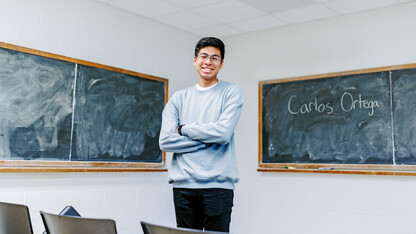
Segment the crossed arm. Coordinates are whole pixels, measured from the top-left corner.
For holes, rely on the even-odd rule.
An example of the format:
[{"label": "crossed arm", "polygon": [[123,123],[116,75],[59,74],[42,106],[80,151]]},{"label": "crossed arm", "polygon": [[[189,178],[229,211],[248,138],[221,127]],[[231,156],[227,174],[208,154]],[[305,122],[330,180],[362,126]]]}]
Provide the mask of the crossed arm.
[{"label": "crossed arm", "polygon": [[231,93],[226,101],[222,112],[218,120],[214,122],[202,123],[185,123],[181,128],[182,136],[178,131],[178,127],[181,123],[179,121],[179,112],[175,104],[175,100],[170,100],[163,111],[162,120],[162,127],[159,142],[160,148],[164,151],[179,153],[188,153],[207,147],[207,144],[226,144],[231,140],[240,115],[243,103],[243,96],[242,92],[238,90]]},{"label": "crossed arm", "polygon": [[206,147],[205,143],[197,141],[185,136],[179,135],[177,132],[177,128],[179,124],[179,113],[177,109],[172,100],[170,100],[163,110],[162,117],[162,123],[160,135],[159,140],[159,145],[161,150],[163,151],[179,153],[187,153],[191,152],[196,151],[201,148],[205,148]]}]

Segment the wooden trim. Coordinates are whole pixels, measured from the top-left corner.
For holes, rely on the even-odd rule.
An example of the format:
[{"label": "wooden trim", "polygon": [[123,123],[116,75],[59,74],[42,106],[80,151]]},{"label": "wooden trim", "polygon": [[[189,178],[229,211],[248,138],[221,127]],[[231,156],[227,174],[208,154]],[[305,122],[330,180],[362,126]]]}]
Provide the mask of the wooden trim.
[{"label": "wooden trim", "polygon": [[118,162],[96,161],[60,161],[28,160],[0,160],[0,167],[16,167],[25,166],[34,167],[38,166],[53,167],[66,167],[66,166],[83,168],[84,167],[105,167],[124,168],[147,167],[156,168],[160,168],[165,165],[162,163],[154,163],[132,162]]},{"label": "wooden trim", "polygon": [[[55,161],[21,160],[0,160],[0,173],[3,172],[163,172],[168,170],[165,168],[166,156],[166,152],[162,151],[162,163],[128,162],[121,162],[87,161],[83,162],[77,161]],[[11,44],[0,41],[0,48],[3,48],[30,54],[77,64],[94,67],[142,78],[164,82],[165,84],[165,96],[164,105],[166,105],[168,101],[168,96],[169,80],[167,79],[142,73],[124,69],[101,64],[51,53]]]},{"label": "wooden trim", "polygon": [[370,175],[381,175],[402,176],[416,176],[416,171],[406,171],[386,170],[367,170],[369,171],[361,170],[356,170],[338,169],[328,170],[306,169],[294,169],[276,168],[272,168],[268,169],[264,168],[258,168],[257,171],[260,172],[274,172],[295,173],[315,173],[336,174],[349,174]]},{"label": "wooden trim", "polygon": [[259,83],[259,106],[258,110],[259,114],[258,124],[258,165],[261,165],[262,159],[262,87],[263,87],[261,83]]},{"label": "wooden trim", "polygon": [[92,172],[165,172],[168,170],[165,168],[145,168],[147,167],[139,168],[114,168],[110,167],[90,168],[75,168],[67,167],[63,168],[51,167],[0,167],[0,173],[16,173],[39,172]]},{"label": "wooden trim", "polygon": [[[168,171],[164,166],[165,159],[162,163],[120,162],[110,162],[98,161],[100,162],[88,161],[83,162],[75,161],[38,161],[30,160],[32,161],[24,160],[2,160],[0,163],[0,172],[137,172],[141,171],[148,172],[150,171],[155,172]],[[162,153],[165,155],[165,152]]]},{"label": "wooden trim", "polygon": [[[0,42],[0,48],[4,48],[26,53],[40,56],[54,59],[83,65],[94,67],[126,74],[143,78],[165,82],[167,85],[168,79],[163,78],[142,73],[124,69],[110,66],[78,59],[73,58],[60,55],[28,48],[20,46],[10,44],[2,42]],[[167,89],[166,92],[167,95]]]},{"label": "wooden trim", "polygon": [[322,173],[345,174],[359,174],[382,175],[388,175],[411,176],[416,176],[416,165],[403,165],[361,164],[305,164],[287,163],[283,163],[275,164],[270,163],[266,164],[262,164],[256,171],[263,172],[284,172],[307,173]]},{"label": "wooden trim", "polygon": [[395,168],[395,170],[402,171],[416,170],[416,165],[400,165],[378,164],[323,164],[301,163],[278,163],[278,166],[276,165],[277,163],[264,163],[259,166],[271,169],[275,168],[294,169],[308,169],[331,170],[337,170],[335,169],[342,170],[381,170],[390,169],[393,165]]},{"label": "wooden trim", "polygon": [[262,163],[262,85],[269,84],[291,82],[335,77],[355,75],[379,72],[416,68],[416,63],[412,63],[410,64],[387,66],[375,68],[346,71],[312,75],[303,76],[269,80],[259,81],[259,143],[258,167],[257,172],[280,172],[303,173],[321,173],[344,174],[358,174],[381,175],[416,176],[416,165],[370,164],[314,164],[292,163]]},{"label": "wooden trim", "polygon": [[[165,81],[165,98],[164,105],[165,107],[169,99],[168,95],[169,81],[167,78]],[[166,158],[166,152],[164,151],[162,151],[162,160],[163,166],[165,166]]]},{"label": "wooden trim", "polygon": [[398,65],[390,66],[386,66],[377,68],[363,69],[340,72],[338,72],[320,74],[303,76],[286,78],[281,79],[265,80],[259,82],[260,85],[267,84],[281,83],[297,81],[310,80],[316,79],[329,78],[341,76],[345,76],[363,74],[379,72],[395,70],[400,70],[405,69],[416,68],[416,63],[411,63],[413,64]]}]

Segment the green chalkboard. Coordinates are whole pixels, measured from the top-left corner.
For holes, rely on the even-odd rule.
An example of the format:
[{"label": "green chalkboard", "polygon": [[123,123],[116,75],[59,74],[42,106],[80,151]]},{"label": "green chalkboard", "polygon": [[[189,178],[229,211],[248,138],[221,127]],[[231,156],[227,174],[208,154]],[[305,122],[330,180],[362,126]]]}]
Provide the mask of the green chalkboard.
[{"label": "green chalkboard", "polygon": [[63,170],[81,168],[80,171],[91,169],[104,171],[109,170],[117,171],[124,167],[127,171],[164,167],[164,153],[159,149],[158,140],[161,123],[161,114],[167,99],[168,80],[144,74],[47,53],[4,43],[0,43],[0,134],[0,170],[11,167],[26,170],[38,169]]},{"label": "green chalkboard", "polygon": [[341,173],[351,172],[388,174],[392,171],[400,173],[413,173],[416,162],[416,103],[414,99],[416,92],[416,69],[414,64],[407,65],[319,75],[278,80],[264,81],[260,82],[259,93],[259,167],[264,169],[277,168],[294,171],[298,169],[306,172],[310,171]]}]

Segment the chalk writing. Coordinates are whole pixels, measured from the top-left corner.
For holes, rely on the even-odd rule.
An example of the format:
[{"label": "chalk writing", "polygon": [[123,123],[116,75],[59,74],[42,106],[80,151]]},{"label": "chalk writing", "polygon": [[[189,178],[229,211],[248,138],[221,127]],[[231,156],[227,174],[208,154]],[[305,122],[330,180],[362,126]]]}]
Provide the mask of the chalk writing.
[{"label": "chalk writing", "polygon": [[350,111],[358,108],[359,109],[365,108],[366,109],[370,109],[372,110],[368,113],[371,117],[374,113],[374,108],[379,106],[378,102],[376,101],[362,99],[362,98],[361,94],[358,95],[358,99],[354,99],[353,95],[347,92],[344,92],[341,98],[341,106],[342,110],[346,112],[350,112]]},{"label": "chalk writing", "polygon": [[300,113],[301,114],[305,114],[314,111],[321,113],[326,112],[326,114],[330,114],[333,113],[333,107],[329,104],[331,103],[322,104],[324,103],[318,103],[317,97],[315,97],[313,101],[299,105],[299,103],[296,103],[296,94],[289,99],[288,105],[288,109],[291,114],[295,115]]},{"label": "chalk writing", "polygon": [[[334,112],[334,108],[332,107],[331,103],[326,103],[318,102],[318,98],[314,96],[314,100],[306,103],[300,103],[298,100],[296,95],[292,95],[289,100],[287,106],[289,113],[293,115],[302,114],[307,114],[312,112],[316,112],[328,114],[332,114]],[[377,100],[369,100],[363,99],[361,94],[358,94],[358,98],[355,98],[352,94],[348,92],[344,92],[341,97],[340,102],[340,106],[342,111],[347,112],[358,109],[370,109],[368,113],[369,116],[373,116],[375,108],[381,107],[380,106]]]}]

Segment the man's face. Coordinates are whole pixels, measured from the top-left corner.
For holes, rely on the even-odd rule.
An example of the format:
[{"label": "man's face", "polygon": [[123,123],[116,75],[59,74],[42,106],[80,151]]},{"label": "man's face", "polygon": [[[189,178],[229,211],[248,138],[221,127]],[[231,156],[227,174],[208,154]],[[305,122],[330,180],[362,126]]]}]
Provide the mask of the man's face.
[{"label": "man's face", "polygon": [[201,49],[200,50],[197,57],[194,58],[194,64],[199,75],[199,78],[202,79],[209,81],[210,80],[217,79],[217,75],[219,71],[222,67],[223,65],[223,61],[221,58],[221,53],[219,49],[211,46],[207,47],[205,47]]}]

